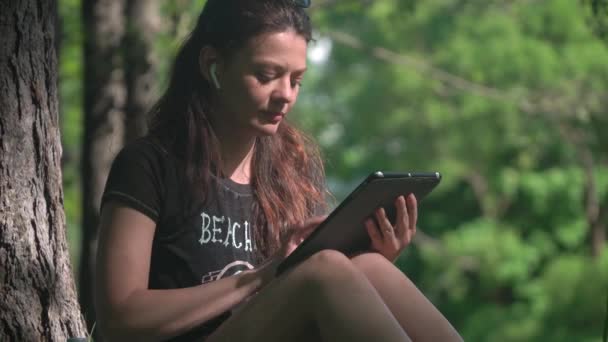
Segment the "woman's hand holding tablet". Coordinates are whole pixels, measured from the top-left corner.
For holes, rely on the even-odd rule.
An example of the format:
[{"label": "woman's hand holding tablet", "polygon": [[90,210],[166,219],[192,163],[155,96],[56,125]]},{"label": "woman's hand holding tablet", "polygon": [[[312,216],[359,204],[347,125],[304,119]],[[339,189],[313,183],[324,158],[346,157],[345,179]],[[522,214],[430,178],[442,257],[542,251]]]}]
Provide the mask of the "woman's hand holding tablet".
[{"label": "woman's hand holding tablet", "polygon": [[375,210],[374,214],[369,218],[365,220],[365,224],[368,234],[371,239],[371,250],[380,253],[389,260],[394,262],[400,254],[411,242],[416,233],[417,211],[417,201],[415,195],[411,194],[405,196],[401,195],[395,200],[394,205],[396,209],[396,219],[394,224],[390,221],[386,215],[386,211],[382,207]]}]

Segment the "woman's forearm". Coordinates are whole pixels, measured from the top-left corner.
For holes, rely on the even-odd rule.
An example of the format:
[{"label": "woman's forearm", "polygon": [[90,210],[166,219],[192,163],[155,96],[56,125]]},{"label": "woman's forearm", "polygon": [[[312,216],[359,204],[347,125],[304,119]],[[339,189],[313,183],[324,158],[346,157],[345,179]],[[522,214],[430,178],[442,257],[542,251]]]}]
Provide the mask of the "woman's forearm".
[{"label": "woman's forearm", "polygon": [[165,290],[136,290],[122,303],[109,310],[101,323],[104,334],[112,340],[164,340],[184,333],[234,307],[253,294],[267,281],[267,274],[259,270],[243,273],[191,288]]}]

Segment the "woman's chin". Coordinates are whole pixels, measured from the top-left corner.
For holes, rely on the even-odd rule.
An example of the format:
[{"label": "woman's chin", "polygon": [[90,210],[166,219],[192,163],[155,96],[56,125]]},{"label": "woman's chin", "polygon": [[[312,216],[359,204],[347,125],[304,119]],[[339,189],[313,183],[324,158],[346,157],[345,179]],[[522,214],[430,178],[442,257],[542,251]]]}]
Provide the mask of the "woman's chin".
[{"label": "woman's chin", "polygon": [[264,124],[258,124],[254,125],[257,135],[262,136],[270,136],[275,134],[278,130],[280,123],[266,123]]}]

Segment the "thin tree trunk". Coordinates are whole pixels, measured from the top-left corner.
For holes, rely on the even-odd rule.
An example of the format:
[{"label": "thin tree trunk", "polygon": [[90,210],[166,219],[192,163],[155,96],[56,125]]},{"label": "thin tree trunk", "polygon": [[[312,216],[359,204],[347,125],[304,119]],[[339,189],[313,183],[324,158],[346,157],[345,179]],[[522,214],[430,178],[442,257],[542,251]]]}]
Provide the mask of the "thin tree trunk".
[{"label": "thin tree trunk", "polygon": [[125,30],[124,14],[125,8],[125,0],[91,0],[83,2],[82,14],[84,31],[84,111],[85,115],[84,122],[82,161],[83,216],[82,227],[82,248],[79,275],[80,302],[84,312],[88,327],[92,327],[96,319],[93,298],[93,291],[96,250],[98,233],[100,199],[103,191],[111,163],[119,149],[123,146],[124,134],[124,110],[126,98],[126,92],[122,65],[121,44],[124,38]]},{"label": "thin tree trunk", "polygon": [[155,87],[157,79],[156,75],[158,62],[154,53],[153,47],[156,36],[160,32],[161,20],[159,10],[159,4],[157,0],[129,0],[127,4],[126,17],[128,25],[124,46],[125,60],[125,71],[127,90],[126,123],[125,141],[129,141],[145,134],[147,130],[147,113],[156,96]]},{"label": "thin tree trunk", "polygon": [[61,170],[60,165],[61,150],[58,120],[57,75],[57,62],[55,48],[56,1],[42,0],[0,0],[0,107],[0,341],[65,341],[68,337],[85,336],[86,332],[77,301],[66,239]]},{"label": "thin tree trunk", "polygon": [[585,212],[587,221],[589,228],[588,237],[589,235],[591,253],[594,258],[598,258],[603,251],[606,237],[605,234],[605,225],[600,198],[599,199],[597,185],[594,174],[595,164],[592,152],[590,149],[583,146],[579,143],[577,146],[579,158],[581,161],[584,173],[584,197],[583,202],[585,206]]},{"label": "thin tree trunk", "polygon": [[584,173],[583,196],[582,200],[585,208],[585,215],[588,226],[587,240],[589,241],[591,254],[594,258],[598,258],[601,254],[604,248],[606,239],[606,217],[605,208],[602,208],[601,200],[598,195],[599,192],[594,173],[595,168],[595,158],[592,149],[588,144],[586,136],[587,132],[564,121],[558,123],[558,129],[561,137],[575,148],[577,152],[577,157]]}]

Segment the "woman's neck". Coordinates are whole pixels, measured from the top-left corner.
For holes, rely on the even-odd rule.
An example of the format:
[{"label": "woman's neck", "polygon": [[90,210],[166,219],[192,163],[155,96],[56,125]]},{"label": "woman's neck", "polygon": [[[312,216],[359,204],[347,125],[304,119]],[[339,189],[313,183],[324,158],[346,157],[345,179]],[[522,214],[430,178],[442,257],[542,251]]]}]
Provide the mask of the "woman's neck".
[{"label": "woman's neck", "polygon": [[251,177],[251,165],[255,143],[255,137],[234,132],[216,131],[216,135],[219,141],[222,164],[222,172],[225,176],[237,183],[246,184],[250,183]]},{"label": "woman's neck", "polygon": [[221,146],[223,166],[223,171],[225,175],[236,183],[245,184],[249,184],[251,180],[251,163],[255,144],[255,140],[245,148],[242,148],[246,146],[237,146],[233,149],[226,149]]}]

